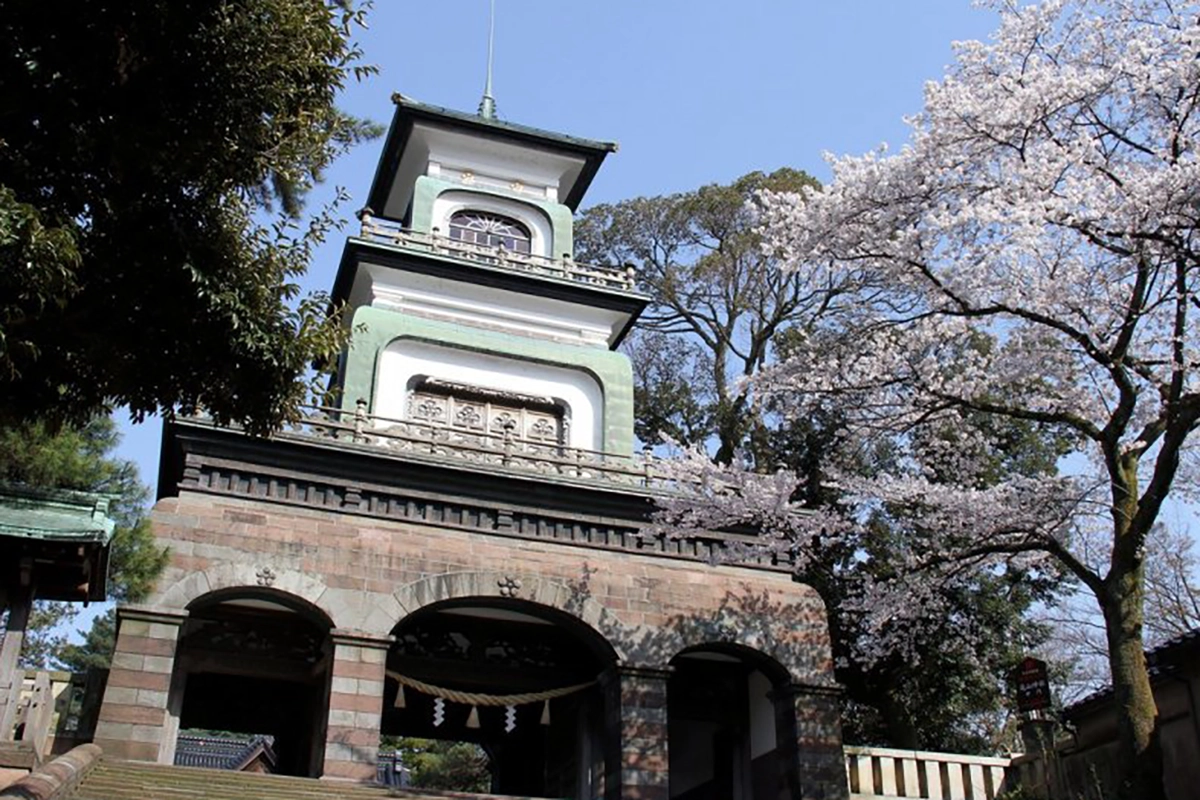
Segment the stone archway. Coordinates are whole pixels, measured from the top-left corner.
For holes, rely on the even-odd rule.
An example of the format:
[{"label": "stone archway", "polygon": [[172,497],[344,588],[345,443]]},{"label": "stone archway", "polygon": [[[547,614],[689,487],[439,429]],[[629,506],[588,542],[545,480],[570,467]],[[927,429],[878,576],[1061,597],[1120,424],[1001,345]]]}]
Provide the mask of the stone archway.
[{"label": "stone archway", "polygon": [[168,704],[170,722],[164,759],[178,762],[175,748],[181,732],[191,730],[228,732],[246,737],[269,737],[273,761],[270,770],[282,774],[315,777],[321,774],[332,657],[332,619],[316,605],[296,595],[265,585],[232,585],[203,594],[189,601],[176,648]]},{"label": "stone archway", "polygon": [[677,654],[671,661],[672,672],[667,685],[671,800],[771,800],[791,796],[787,782],[794,737],[790,707],[781,712],[775,708],[780,697],[790,697],[785,689],[791,684],[788,670],[771,657],[741,645],[722,642],[692,646]]},{"label": "stone archway", "polygon": [[189,572],[155,593],[147,605],[161,609],[186,610],[202,598],[216,592],[236,591],[270,593],[292,598],[297,602],[311,607],[328,618],[334,628],[345,624],[337,618],[337,609],[331,606],[329,589],[323,581],[313,575],[295,570],[276,568],[269,563],[221,562],[205,569]]},{"label": "stone archway", "polygon": [[[435,581],[408,595],[408,601],[422,605],[400,621],[391,632],[395,641],[389,652],[381,731],[386,736],[416,737],[474,744],[488,754],[492,792],[501,794],[593,797],[602,792],[608,746],[605,686],[618,664],[618,652],[603,634],[577,616],[582,604],[553,584],[473,572],[448,582]],[[555,606],[517,597],[522,591],[554,601]],[[436,601],[440,591],[461,590],[464,595]],[[466,594],[474,588],[488,594]]]},{"label": "stone archway", "polygon": [[446,573],[429,576],[401,587],[393,595],[405,615],[412,614],[432,604],[471,598],[493,598],[525,601],[567,614],[602,637],[613,649],[619,662],[628,659],[633,644],[641,637],[639,631],[624,624],[614,613],[592,597],[566,583],[527,574],[484,571]]}]

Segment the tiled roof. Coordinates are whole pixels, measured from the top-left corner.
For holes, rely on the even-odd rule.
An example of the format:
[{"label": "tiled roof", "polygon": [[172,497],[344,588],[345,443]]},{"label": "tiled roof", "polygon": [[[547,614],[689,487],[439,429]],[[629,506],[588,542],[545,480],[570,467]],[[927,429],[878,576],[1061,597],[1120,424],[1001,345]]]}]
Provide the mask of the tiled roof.
[{"label": "tiled roof", "polygon": [[272,767],[275,761],[272,736],[263,735],[233,736],[222,736],[188,733],[178,735],[174,765],[240,771],[261,753]]},{"label": "tiled roof", "polygon": [[[1152,682],[1175,673],[1184,657],[1192,653],[1196,648],[1200,648],[1200,628],[1196,628],[1172,638],[1151,649],[1145,651],[1149,676]],[[1063,714],[1068,717],[1088,709],[1111,698],[1113,694],[1113,687],[1109,685],[1088,695],[1064,708]],[[1193,663],[1192,659],[1184,663]]]},{"label": "tiled roof", "polygon": [[116,524],[108,515],[110,496],[98,493],[36,488],[22,485],[0,483],[0,535],[43,540],[108,543]]}]

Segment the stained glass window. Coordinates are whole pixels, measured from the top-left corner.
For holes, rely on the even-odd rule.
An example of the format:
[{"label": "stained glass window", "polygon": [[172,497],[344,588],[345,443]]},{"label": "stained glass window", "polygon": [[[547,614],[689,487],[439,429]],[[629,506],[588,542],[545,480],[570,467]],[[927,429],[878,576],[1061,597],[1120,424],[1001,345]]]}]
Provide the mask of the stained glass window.
[{"label": "stained glass window", "polygon": [[464,210],[455,213],[451,218],[449,225],[450,237],[460,241],[490,247],[503,247],[508,251],[529,254],[531,250],[531,235],[528,228],[516,220],[504,216],[476,210]]}]

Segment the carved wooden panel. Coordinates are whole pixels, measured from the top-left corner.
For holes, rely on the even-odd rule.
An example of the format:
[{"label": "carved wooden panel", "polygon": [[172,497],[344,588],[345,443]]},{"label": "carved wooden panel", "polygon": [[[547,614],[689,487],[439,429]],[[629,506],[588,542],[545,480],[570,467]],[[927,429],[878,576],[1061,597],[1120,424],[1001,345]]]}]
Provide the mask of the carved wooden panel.
[{"label": "carved wooden panel", "polygon": [[417,387],[409,395],[407,416],[414,421],[469,432],[489,433],[495,435],[509,434],[514,438],[557,444],[565,443],[566,427],[561,409],[548,402],[539,402],[535,397],[524,403],[522,397],[495,392],[471,391],[470,387],[457,387],[452,384],[430,382]]}]

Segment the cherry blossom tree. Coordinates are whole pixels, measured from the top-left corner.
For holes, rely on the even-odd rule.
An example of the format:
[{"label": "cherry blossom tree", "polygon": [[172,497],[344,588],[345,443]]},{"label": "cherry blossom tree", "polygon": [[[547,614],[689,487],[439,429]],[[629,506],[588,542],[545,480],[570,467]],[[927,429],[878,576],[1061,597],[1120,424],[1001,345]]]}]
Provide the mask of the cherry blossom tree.
[{"label": "cherry blossom tree", "polygon": [[[792,501],[798,487],[790,475],[754,476],[693,459],[678,468],[700,482],[711,502],[670,504],[663,523],[708,526],[754,523],[774,547],[802,565],[813,541],[857,535],[901,507],[911,521],[907,561],[895,580],[864,587],[855,600],[884,636],[937,614],[939,593],[969,569],[1066,569],[1092,594],[1102,615],[1119,724],[1118,797],[1162,797],[1156,710],[1144,659],[1143,614],[1147,549],[1165,500],[1194,484],[1190,438],[1200,418],[1200,379],[1197,374],[1200,186],[1200,4],[1165,0],[1049,0],[1031,8],[993,1],[1001,24],[990,43],[960,42],[947,78],[926,87],[924,109],[911,119],[912,139],[900,152],[832,159],[833,180],[824,190],[762,197],[761,219],[765,246],[786,265],[817,283],[856,287],[837,296],[799,332],[803,340],[789,359],[765,371],[755,387],[759,398],[800,417],[822,407],[837,406],[861,448],[890,447],[890,468],[867,478],[848,470],[834,477],[847,498],[842,513],[808,513]],[[1059,433],[1081,454],[1068,460],[1071,476],[1054,479],[988,475],[998,443],[979,419],[1026,423]],[[1102,559],[1078,552],[1079,531],[1100,518],[1105,531]]]}]

